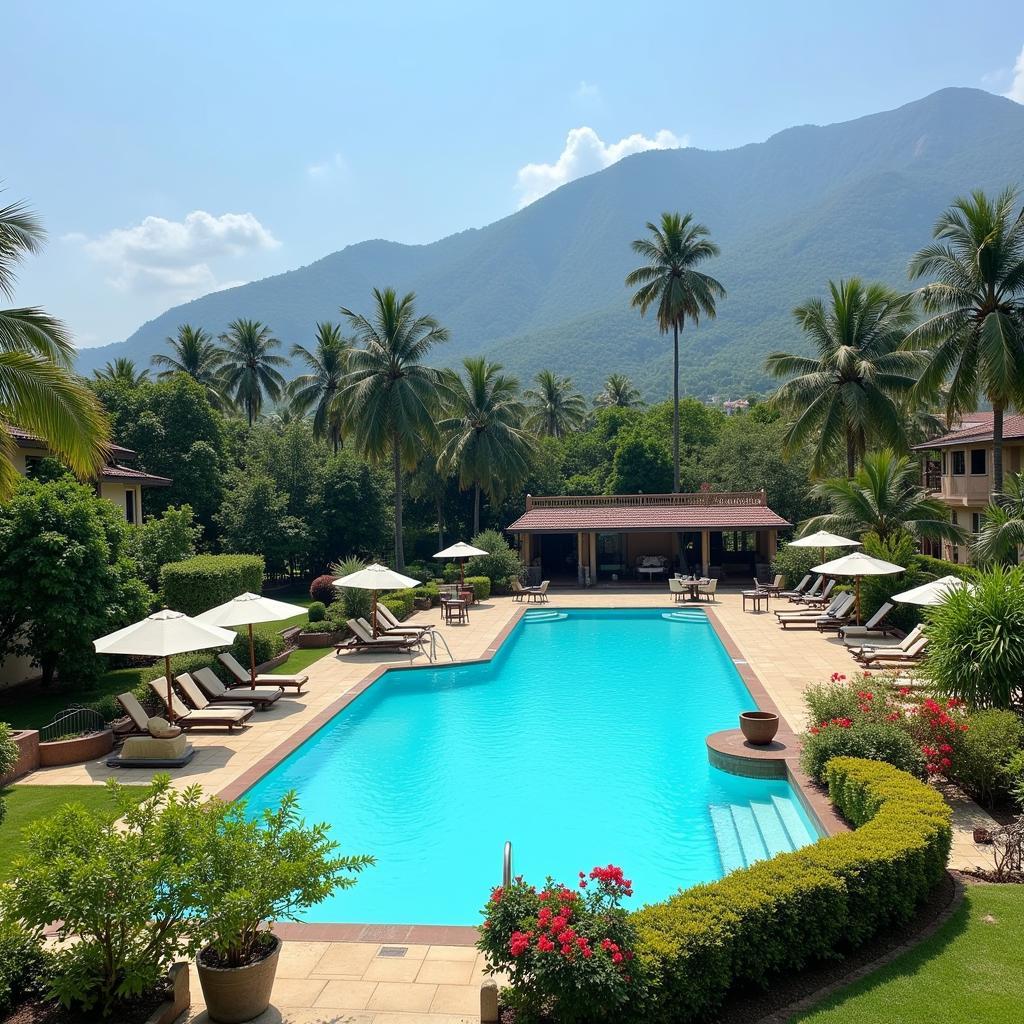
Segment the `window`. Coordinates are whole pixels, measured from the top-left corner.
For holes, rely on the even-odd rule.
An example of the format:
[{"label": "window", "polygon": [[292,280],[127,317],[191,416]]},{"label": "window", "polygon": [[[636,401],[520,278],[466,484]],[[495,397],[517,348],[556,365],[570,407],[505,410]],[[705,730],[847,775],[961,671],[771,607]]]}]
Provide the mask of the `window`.
[{"label": "window", "polygon": [[125,509],[126,519],[129,524],[134,524],[136,521],[135,494],[134,490],[127,490],[125,493]]},{"label": "window", "polygon": [[986,457],[987,453],[985,449],[973,449],[970,454],[971,457],[970,462],[971,467],[970,471],[972,475],[986,475],[987,471],[987,462]]},{"label": "window", "polygon": [[941,454],[941,471],[942,475],[946,475],[948,471],[947,453],[944,450]]},{"label": "window", "polygon": [[979,533],[981,529],[981,514],[977,512],[972,512],[972,532],[975,534]]},{"label": "window", "polygon": [[957,513],[954,509],[950,514],[951,518],[951,522],[953,526],[958,526],[958,518]]},{"label": "window", "polygon": [[965,474],[965,451],[954,451],[952,454],[952,474],[956,476]]}]

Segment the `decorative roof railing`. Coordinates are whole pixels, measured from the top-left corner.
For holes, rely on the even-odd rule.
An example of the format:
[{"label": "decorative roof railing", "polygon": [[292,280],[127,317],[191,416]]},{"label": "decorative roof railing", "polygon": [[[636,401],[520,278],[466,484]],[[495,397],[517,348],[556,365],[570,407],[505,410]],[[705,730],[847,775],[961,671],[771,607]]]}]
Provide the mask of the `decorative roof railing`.
[{"label": "decorative roof railing", "polygon": [[722,492],[704,491],[688,493],[579,496],[547,496],[535,497],[527,494],[526,510],[544,508],[671,507],[704,507],[708,506],[747,507],[766,506],[765,490],[738,492]]}]

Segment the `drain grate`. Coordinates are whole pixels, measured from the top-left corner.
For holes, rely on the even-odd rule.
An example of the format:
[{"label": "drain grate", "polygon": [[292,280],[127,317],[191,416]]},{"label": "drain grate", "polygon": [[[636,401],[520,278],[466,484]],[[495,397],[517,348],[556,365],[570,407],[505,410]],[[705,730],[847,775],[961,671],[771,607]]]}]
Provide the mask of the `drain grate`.
[{"label": "drain grate", "polygon": [[405,957],[408,951],[408,947],[394,946],[382,946],[378,953],[378,957],[395,958],[401,958]]}]

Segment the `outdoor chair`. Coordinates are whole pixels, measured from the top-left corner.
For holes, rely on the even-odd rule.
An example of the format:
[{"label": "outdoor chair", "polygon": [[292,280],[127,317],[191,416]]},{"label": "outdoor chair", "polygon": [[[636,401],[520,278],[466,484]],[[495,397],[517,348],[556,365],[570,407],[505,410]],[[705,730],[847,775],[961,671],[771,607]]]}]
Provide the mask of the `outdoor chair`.
[{"label": "outdoor chair", "polygon": [[891,602],[884,602],[864,625],[847,625],[842,627],[839,632],[840,637],[847,645],[852,638],[857,645],[863,644],[863,638],[875,636],[882,637],[893,634],[896,630],[894,626],[884,624],[882,620],[892,611],[894,606]]},{"label": "outdoor chair", "polygon": [[[309,678],[307,674],[285,675],[257,673],[255,681],[257,685],[276,686],[286,689],[295,689],[297,694],[301,694]],[[251,687],[250,674],[237,660],[230,652],[224,652],[218,655],[218,660],[229,669],[232,675],[238,682],[238,687]]]},{"label": "outdoor chair", "polygon": [[192,760],[196,750],[187,742],[181,727],[172,726],[162,718],[149,716],[132,692],[117,695],[117,700],[131,720],[137,732],[126,737],[120,752],[109,757],[106,762],[108,767],[127,768],[137,767],[149,769],[182,767]]},{"label": "outdoor chair", "polygon": [[202,711],[214,708],[256,709],[254,704],[244,704],[238,701],[227,703],[223,703],[219,701],[213,701],[203,692],[188,672],[175,676],[175,682],[185,699],[194,710]]},{"label": "outdoor chair", "polygon": [[775,575],[773,582],[767,583],[761,583],[757,577],[753,577],[754,589],[765,592],[777,597],[781,589],[782,579],[782,575]]},{"label": "outdoor chair", "polygon": [[429,624],[423,625],[403,625],[386,605],[378,604],[377,608],[378,630],[386,635],[399,636],[418,636],[429,634],[433,627]]},{"label": "outdoor chair", "polygon": [[668,583],[669,591],[676,602],[683,600],[688,593],[689,588],[684,586],[682,578],[677,576],[668,579]]},{"label": "outdoor chair", "polygon": [[837,596],[826,610],[810,611],[806,614],[780,616],[779,623],[783,629],[793,626],[814,626],[819,628],[822,623],[838,622],[840,624],[846,621],[853,612],[855,604],[855,595],[846,593]]},{"label": "outdoor chair", "polygon": [[[280,687],[272,688],[239,688],[230,690],[223,684],[211,668],[205,667],[194,670],[191,674],[192,685],[198,685],[208,700],[216,704],[222,703],[253,706],[260,710],[265,710],[285,693]],[[176,677],[176,681],[184,687],[183,679],[189,679],[189,673]],[[196,707],[201,707],[186,690],[186,695]]]},{"label": "outdoor chair", "polygon": [[924,635],[923,625],[919,624],[900,640],[893,639],[887,642],[878,642],[850,647],[850,653],[855,659],[860,660],[866,655],[877,651],[906,651]]},{"label": "outdoor chair", "polygon": [[793,599],[800,596],[804,593],[812,578],[810,574],[806,574],[793,590],[785,591],[781,591],[777,596],[781,598]]},{"label": "outdoor chair", "polygon": [[830,615],[824,615],[815,620],[815,624],[820,632],[831,631],[838,631],[851,621],[856,611],[856,599],[854,594],[848,592],[843,603],[838,610]]},{"label": "outdoor chair", "polygon": [[539,586],[524,589],[529,601],[535,600],[539,603],[544,603],[548,601],[547,592],[550,584],[550,580],[543,580]]},{"label": "outdoor chair", "polygon": [[864,653],[859,660],[866,666],[876,666],[882,664],[887,666],[914,665],[920,663],[924,656],[928,642],[928,636],[921,635],[906,651],[900,648],[878,648]]},{"label": "outdoor chair", "polygon": [[513,578],[511,585],[511,589],[513,600],[518,602],[522,601],[527,592],[527,589],[523,587],[520,580]]},{"label": "outdoor chair", "polygon": [[[176,723],[186,730],[196,727],[226,728],[230,731],[245,725],[254,713],[254,708],[224,707],[217,709],[209,708],[202,710],[188,708],[180,698],[172,692],[169,709]],[[149,685],[160,701],[167,707],[167,680],[163,677],[150,681]]]},{"label": "outdoor chair", "polygon": [[823,610],[819,608],[787,609],[776,610],[775,614],[780,623],[784,620],[813,620],[819,617],[835,614],[845,596],[841,594],[834,597],[828,607]]},{"label": "outdoor chair", "polygon": [[702,580],[698,585],[697,589],[698,595],[698,599],[705,598],[709,603],[715,597],[719,580],[715,577],[707,580]]},{"label": "outdoor chair", "polygon": [[410,651],[413,647],[422,650],[422,636],[373,636],[372,627],[362,619],[351,619],[346,623],[353,636],[336,646],[336,653],[351,651],[385,650],[396,652]]},{"label": "outdoor chair", "polygon": [[805,605],[825,605],[829,600],[836,583],[836,579],[830,579],[826,584],[819,594],[806,596],[801,599],[797,599],[798,603]]}]

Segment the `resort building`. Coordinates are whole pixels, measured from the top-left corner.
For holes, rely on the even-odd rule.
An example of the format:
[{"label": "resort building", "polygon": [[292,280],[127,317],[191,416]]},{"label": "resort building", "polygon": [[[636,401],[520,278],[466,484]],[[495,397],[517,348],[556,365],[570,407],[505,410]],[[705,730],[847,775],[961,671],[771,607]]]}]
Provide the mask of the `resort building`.
[{"label": "resort building", "polygon": [[[107,461],[94,483],[98,496],[110,501],[122,510],[128,523],[142,522],[142,490],[146,488],[171,486],[172,479],[150,474],[125,463],[134,463],[137,459],[137,452],[112,443]],[[18,427],[10,426],[9,430],[16,444],[11,460],[16,470],[23,475],[31,476],[34,466],[51,455],[45,440]]]},{"label": "resort building", "polygon": [[657,494],[527,497],[525,513],[506,529],[517,539],[522,560],[530,569],[531,580],[550,579],[554,583],[586,585],[627,580],[657,583],[680,571],[727,579],[766,573],[776,550],[778,531],[792,525],[768,507],[764,490],[748,492]]},{"label": "resort building", "polygon": [[[991,412],[968,413],[947,433],[913,448],[924,455],[924,483],[930,492],[949,507],[951,521],[973,535],[979,531],[982,513],[988,504],[992,486],[993,417]],[[1005,415],[1003,429],[1003,476],[1024,471],[1024,415]],[[956,562],[967,562],[969,558],[968,547],[945,541],[925,552]]]}]

